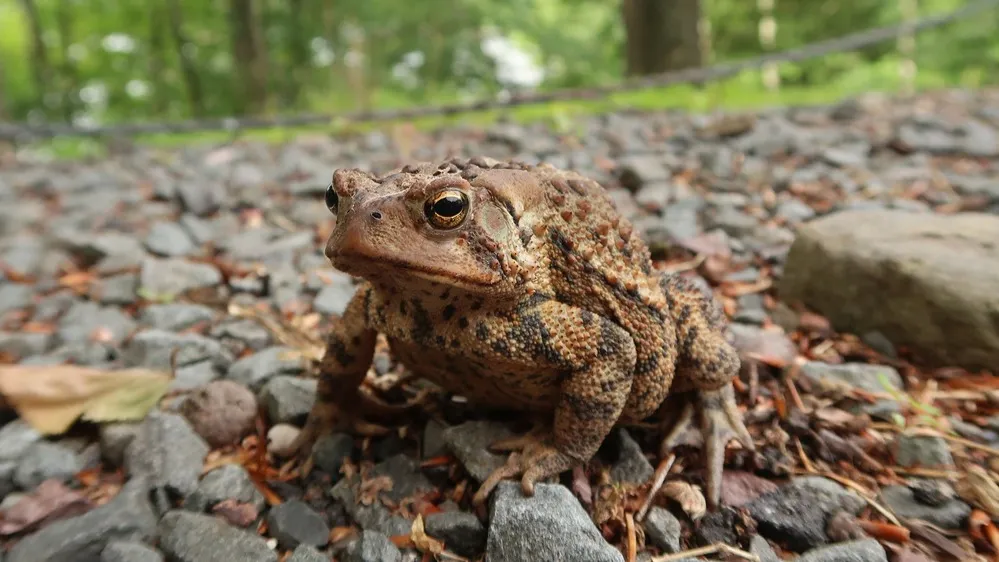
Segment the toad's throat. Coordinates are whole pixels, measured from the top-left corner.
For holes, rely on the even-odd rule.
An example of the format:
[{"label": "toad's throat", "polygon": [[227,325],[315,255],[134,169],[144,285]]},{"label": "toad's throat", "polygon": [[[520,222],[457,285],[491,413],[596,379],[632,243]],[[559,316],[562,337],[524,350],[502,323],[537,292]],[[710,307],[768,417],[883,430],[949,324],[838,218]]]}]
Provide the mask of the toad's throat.
[{"label": "toad's throat", "polygon": [[329,255],[330,263],[338,270],[371,280],[379,279],[388,281],[394,278],[401,282],[407,276],[415,277],[428,281],[448,285],[456,285],[472,287],[488,287],[500,282],[500,275],[465,271],[458,268],[436,267],[432,265],[397,257],[384,255],[372,256],[364,253],[352,252],[348,253],[340,252]]}]

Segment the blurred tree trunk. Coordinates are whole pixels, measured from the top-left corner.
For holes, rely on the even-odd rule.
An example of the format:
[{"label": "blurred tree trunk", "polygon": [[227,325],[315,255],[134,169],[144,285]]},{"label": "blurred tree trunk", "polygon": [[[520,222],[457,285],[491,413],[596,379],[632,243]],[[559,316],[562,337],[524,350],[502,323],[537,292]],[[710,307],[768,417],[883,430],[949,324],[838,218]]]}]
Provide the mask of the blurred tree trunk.
[{"label": "blurred tree trunk", "polygon": [[622,14],[627,36],[626,40],[627,74],[632,76],[654,74],[703,65],[702,47],[699,35],[699,22],[701,15],[701,0],[622,0]]},{"label": "blurred tree trunk", "polygon": [[73,15],[68,2],[58,2],[56,6],[56,15],[59,44],[60,61],[59,66],[60,74],[61,108],[65,121],[71,122],[76,111],[80,106],[80,99],[79,94],[81,86],[76,66],[69,55],[69,48],[73,42]]},{"label": "blurred tree trunk", "polygon": [[31,61],[37,99],[35,105],[43,111],[47,110],[46,93],[48,89],[54,87],[53,80],[54,72],[49,60],[43,37],[43,30],[37,6],[33,0],[19,0],[28,22],[31,36]]},{"label": "blurred tree trunk", "polygon": [[150,52],[149,61],[149,79],[151,87],[151,101],[154,114],[162,117],[168,109],[165,95],[167,78],[166,73],[166,65],[164,60],[165,42],[163,23],[165,16],[161,6],[154,4],[149,8],[149,48]]},{"label": "blurred tree trunk", "polygon": [[262,33],[254,9],[253,0],[230,0],[230,27],[234,62],[242,90],[240,105],[240,113],[259,114],[266,110],[268,96],[266,58],[266,54],[262,38]]},{"label": "blurred tree trunk", "polygon": [[169,25],[178,55],[183,76],[193,114],[197,117],[203,116],[205,112],[204,99],[199,75],[197,71],[196,63],[191,56],[189,51],[184,48],[190,41],[183,30],[183,22],[182,9],[178,0],[167,0],[167,5]]},{"label": "blurred tree trunk", "polygon": [[302,88],[307,79],[310,65],[309,48],[307,41],[307,36],[301,19],[305,16],[303,0],[289,0],[289,8],[287,25],[288,49],[290,63],[287,70],[283,95],[285,103],[290,106],[294,106],[298,103]]}]

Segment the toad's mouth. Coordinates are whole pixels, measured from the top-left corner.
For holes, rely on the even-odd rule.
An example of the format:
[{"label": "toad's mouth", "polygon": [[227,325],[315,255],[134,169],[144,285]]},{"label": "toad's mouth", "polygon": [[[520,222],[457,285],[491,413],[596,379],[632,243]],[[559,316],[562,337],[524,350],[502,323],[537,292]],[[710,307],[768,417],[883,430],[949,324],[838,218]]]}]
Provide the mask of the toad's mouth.
[{"label": "toad's mouth", "polygon": [[329,255],[330,263],[338,270],[370,280],[378,280],[404,284],[407,277],[414,277],[439,284],[461,286],[471,288],[487,288],[501,281],[498,273],[478,270],[470,271],[444,265],[435,267],[427,264],[392,256],[380,255],[376,256],[355,252],[337,252]]}]

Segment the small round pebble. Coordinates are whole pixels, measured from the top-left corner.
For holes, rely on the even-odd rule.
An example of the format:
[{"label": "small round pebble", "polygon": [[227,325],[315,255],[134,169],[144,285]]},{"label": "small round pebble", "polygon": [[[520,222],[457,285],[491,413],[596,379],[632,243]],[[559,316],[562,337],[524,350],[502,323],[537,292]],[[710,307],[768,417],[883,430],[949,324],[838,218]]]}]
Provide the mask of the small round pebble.
[{"label": "small round pebble", "polygon": [[280,423],[271,427],[267,434],[268,446],[268,451],[280,457],[290,457],[295,451],[290,447],[299,434],[301,429],[290,424]]},{"label": "small round pebble", "polygon": [[257,412],[256,398],[250,390],[241,384],[228,380],[217,380],[210,383],[190,395],[180,408],[180,412],[188,421],[194,430],[212,446],[219,447],[236,443],[245,435],[253,431]]}]

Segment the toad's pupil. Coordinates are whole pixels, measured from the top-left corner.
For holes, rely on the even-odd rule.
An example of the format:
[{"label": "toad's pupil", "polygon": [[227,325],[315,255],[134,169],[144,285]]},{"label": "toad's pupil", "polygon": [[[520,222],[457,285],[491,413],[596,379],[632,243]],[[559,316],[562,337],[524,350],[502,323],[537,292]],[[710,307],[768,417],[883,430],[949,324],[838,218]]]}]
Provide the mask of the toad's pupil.
[{"label": "toad's pupil", "polygon": [[338,196],[333,187],[331,183],[327,189],[325,195],[325,202],[329,210],[335,210],[337,206],[338,202]]},{"label": "toad's pupil", "polygon": [[448,195],[436,200],[434,204],[434,212],[440,216],[445,217],[453,217],[461,213],[464,206],[462,198],[456,195]]}]

